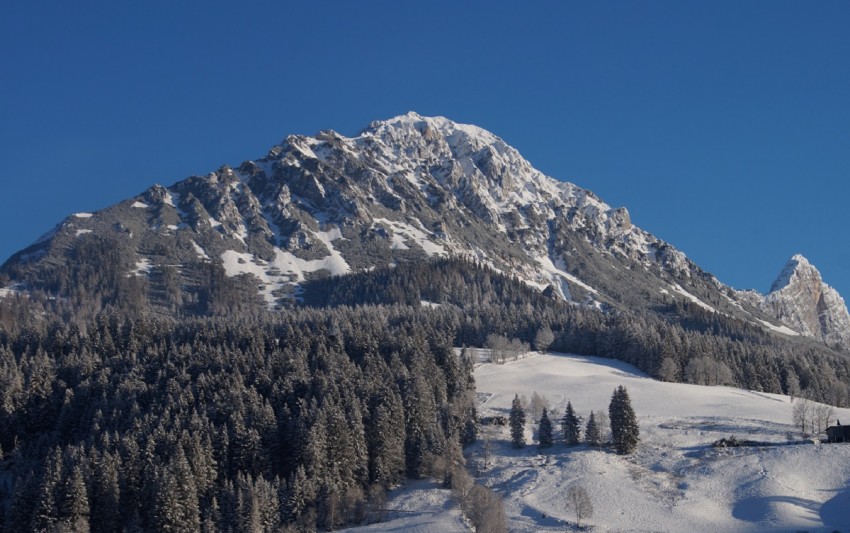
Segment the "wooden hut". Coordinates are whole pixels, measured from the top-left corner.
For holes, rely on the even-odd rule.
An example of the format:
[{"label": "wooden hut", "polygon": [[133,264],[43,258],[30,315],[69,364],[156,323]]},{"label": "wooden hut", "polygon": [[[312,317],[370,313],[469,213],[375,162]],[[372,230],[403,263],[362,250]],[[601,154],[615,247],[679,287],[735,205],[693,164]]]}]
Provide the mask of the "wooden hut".
[{"label": "wooden hut", "polygon": [[845,442],[850,442],[850,425],[841,425],[839,421],[836,426],[831,426],[826,429],[827,437],[828,442],[832,443]]}]

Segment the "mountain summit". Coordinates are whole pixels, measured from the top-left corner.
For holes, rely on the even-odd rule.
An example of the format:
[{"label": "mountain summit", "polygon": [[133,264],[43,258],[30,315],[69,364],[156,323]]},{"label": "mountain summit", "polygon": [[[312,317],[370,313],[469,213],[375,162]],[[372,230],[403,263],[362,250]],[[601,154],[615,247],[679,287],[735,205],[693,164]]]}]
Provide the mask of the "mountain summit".
[{"label": "mountain summit", "polygon": [[[248,309],[279,308],[296,304],[311,280],[439,257],[458,257],[480,262],[576,305],[667,313],[673,312],[719,313],[790,334],[788,329],[771,323],[779,317],[760,295],[736,292],[715,279],[672,246],[633,224],[627,208],[609,206],[587,189],[543,175],[501,138],[479,127],[411,113],[375,122],[352,138],[327,129],[314,136],[289,135],[263,157],[164,187],[157,184],[138,196],[97,212],[72,215],[32,246],[16,254],[0,268],[5,294],[24,293],[59,307],[65,314],[111,306],[147,309],[169,315],[209,315]],[[792,322],[785,325],[810,335],[810,330]],[[844,328],[838,317],[829,323],[829,328]],[[848,339],[850,325],[837,338]]]},{"label": "mountain summit", "polygon": [[773,284],[765,299],[762,307],[792,328],[805,335],[823,339],[827,344],[846,346],[850,345],[850,315],[843,299],[836,290],[823,282],[820,272],[802,255],[796,254],[788,261]]}]

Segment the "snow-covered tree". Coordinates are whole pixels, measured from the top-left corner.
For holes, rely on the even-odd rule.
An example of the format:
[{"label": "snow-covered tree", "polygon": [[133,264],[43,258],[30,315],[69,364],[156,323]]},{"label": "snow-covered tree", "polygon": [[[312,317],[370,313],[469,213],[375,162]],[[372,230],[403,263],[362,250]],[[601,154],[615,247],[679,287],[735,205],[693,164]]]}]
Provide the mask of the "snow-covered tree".
[{"label": "snow-covered tree", "polygon": [[615,389],[609,407],[609,416],[611,425],[612,437],[616,451],[620,454],[628,454],[634,451],[639,441],[639,430],[636,416],[631,406],[630,400],[626,388],[621,385]]},{"label": "snow-covered tree", "polygon": [[581,431],[580,426],[580,421],[573,408],[570,401],[568,401],[564,415],[561,421],[561,426],[564,444],[571,446],[576,445],[580,442]]},{"label": "snow-covered tree", "polygon": [[548,415],[548,410],[544,407],[539,421],[538,430],[538,447],[541,449],[550,448],[553,444],[553,430],[551,422]]},{"label": "snow-covered tree", "polygon": [[534,339],[534,348],[540,352],[546,352],[550,346],[554,341],[554,334],[548,326],[545,326],[537,330]]},{"label": "snow-covered tree", "polygon": [[64,480],[60,494],[58,505],[59,514],[63,523],[71,530],[77,532],[89,531],[89,518],[90,510],[86,487],[81,467],[74,466],[69,476]]},{"label": "snow-covered tree", "polygon": [[585,433],[585,439],[587,444],[590,446],[600,447],[602,441],[601,434],[594,412],[591,412],[588,418]]}]

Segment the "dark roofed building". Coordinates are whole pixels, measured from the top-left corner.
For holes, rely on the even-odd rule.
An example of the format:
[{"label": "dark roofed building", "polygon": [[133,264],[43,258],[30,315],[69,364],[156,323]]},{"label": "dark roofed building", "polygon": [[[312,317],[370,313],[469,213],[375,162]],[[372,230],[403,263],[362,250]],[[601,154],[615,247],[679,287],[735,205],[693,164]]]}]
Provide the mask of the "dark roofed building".
[{"label": "dark roofed building", "polygon": [[843,442],[850,442],[850,425],[841,425],[839,421],[838,425],[829,427],[826,430],[828,441],[832,443]]}]

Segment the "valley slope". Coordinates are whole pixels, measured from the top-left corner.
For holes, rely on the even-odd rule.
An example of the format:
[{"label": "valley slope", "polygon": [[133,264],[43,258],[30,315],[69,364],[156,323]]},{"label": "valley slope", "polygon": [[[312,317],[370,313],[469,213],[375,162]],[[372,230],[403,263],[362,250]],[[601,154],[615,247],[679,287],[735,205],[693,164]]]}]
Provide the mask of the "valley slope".
[{"label": "valley slope", "polygon": [[[850,529],[846,506],[850,500],[850,444],[785,444],[788,432],[800,437],[792,422],[790,397],[731,388],[664,383],[652,379],[628,364],[608,359],[557,354],[533,354],[527,358],[501,365],[482,364],[475,371],[481,416],[507,415],[515,393],[529,397],[535,392],[548,398],[554,421],[561,417],[568,399],[585,422],[590,411],[606,411],[613,389],[620,384],[626,386],[639,421],[642,442],[633,456],[617,456],[610,450],[558,444],[541,454],[534,445],[534,422],[528,422],[526,434],[529,446],[522,450],[511,449],[508,428],[482,427],[479,444],[468,453],[473,469],[481,462],[481,443],[490,439],[493,449],[491,464],[479,477],[505,497],[511,531],[563,531],[566,523],[574,523],[575,516],[565,508],[566,491],[573,485],[584,485],[591,497],[596,512],[588,521],[601,531],[829,531]],[[714,449],[710,445],[713,441],[735,435],[743,439],[779,443],[775,446]],[[850,420],[850,409],[835,409],[838,420]]]}]

